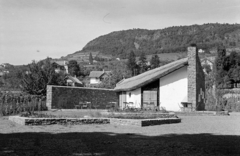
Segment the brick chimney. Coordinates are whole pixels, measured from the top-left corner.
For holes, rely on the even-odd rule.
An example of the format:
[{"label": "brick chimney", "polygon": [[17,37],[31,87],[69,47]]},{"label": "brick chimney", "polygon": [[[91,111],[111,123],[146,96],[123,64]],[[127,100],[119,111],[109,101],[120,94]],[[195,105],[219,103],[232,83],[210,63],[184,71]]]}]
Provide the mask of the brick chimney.
[{"label": "brick chimney", "polygon": [[193,110],[204,110],[205,108],[205,78],[203,70],[201,64],[198,54],[198,50],[196,45],[190,45],[192,46],[188,47],[188,102],[191,103],[192,103]]}]

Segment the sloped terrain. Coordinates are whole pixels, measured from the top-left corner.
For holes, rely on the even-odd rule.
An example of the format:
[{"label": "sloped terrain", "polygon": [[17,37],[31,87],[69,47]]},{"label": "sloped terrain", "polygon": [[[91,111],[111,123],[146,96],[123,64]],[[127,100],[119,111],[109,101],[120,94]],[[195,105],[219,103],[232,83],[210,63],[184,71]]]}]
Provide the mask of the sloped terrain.
[{"label": "sloped terrain", "polygon": [[204,24],[202,25],[180,26],[176,26],[163,29],[153,30],[137,29],[118,31],[107,34],[99,37],[91,41],[79,52],[90,51],[97,51],[101,54],[110,55],[118,57],[126,57],[127,53],[132,50],[138,54],[141,52],[145,52],[146,54],[159,53],[164,53],[181,52],[186,51],[186,47],[190,45],[188,44],[195,43],[200,47],[208,51],[215,48],[219,45],[223,45],[228,48],[235,49],[239,49],[240,45],[240,24]]}]

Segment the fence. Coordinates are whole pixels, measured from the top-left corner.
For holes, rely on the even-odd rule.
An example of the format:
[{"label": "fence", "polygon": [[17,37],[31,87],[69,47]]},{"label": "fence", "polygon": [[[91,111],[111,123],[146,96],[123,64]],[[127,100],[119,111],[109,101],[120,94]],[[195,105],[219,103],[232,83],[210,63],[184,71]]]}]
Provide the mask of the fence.
[{"label": "fence", "polygon": [[34,111],[38,111],[45,110],[46,108],[46,98],[45,96],[27,95],[18,94],[8,93],[0,93],[0,116],[10,115],[19,114],[19,113],[29,111],[27,112],[33,113]]}]

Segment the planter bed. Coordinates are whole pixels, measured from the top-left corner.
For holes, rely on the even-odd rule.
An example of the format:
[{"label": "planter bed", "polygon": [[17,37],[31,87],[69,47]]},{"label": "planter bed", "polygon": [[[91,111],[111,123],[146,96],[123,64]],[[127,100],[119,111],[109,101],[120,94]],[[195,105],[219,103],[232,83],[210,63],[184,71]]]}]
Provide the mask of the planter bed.
[{"label": "planter bed", "polygon": [[163,124],[180,123],[181,121],[181,119],[179,118],[164,118],[148,119],[122,119],[112,118],[111,120],[110,118],[110,123],[115,125],[119,125],[134,126],[142,127],[147,126],[161,125]]},{"label": "planter bed", "polygon": [[11,116],[10,115],[9,120],[22,125],[27,125],[31,126],[36,125],[46,125],[59,124],[63,125],[68,124],[78,125],[87,124],[110,124],[119,125],[136,126],[140,127],[157,125],[166,124],[177,123],[181,122],[181,119],[179,118],[166,118],[146,119],[129,119],[109,118],[32,118],[15,116]]},{"label": "planter bed", "polygon": [[24,125],[44,125],[61,124],[71,124],[75,125],[90,124],[108,124],[110,123],[110,119],[104,118],[32,118],[24,117],[14,116],[10,116],[9,119],[10,120],[19,124]]}]

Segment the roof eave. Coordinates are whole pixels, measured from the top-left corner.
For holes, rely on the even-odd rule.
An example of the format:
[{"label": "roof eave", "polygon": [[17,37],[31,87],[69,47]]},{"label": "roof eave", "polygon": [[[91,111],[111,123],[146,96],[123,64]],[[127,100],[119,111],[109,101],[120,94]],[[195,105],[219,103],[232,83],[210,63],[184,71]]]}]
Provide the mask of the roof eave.
[{"label": "roof eave", "polygon": [[155,77],[140,84],[133,87],[125,88],[115,89],[113,90],[117,92],[124,91],[129,91],[134,90],[138,88],[142,87],[147,84],[157,80],[158,79],[163,77],[183,67],[188,65],[188,62],[182,64],[178,66],[175,66],[177,67],[171,69],[167,71],[162,73]]}]

